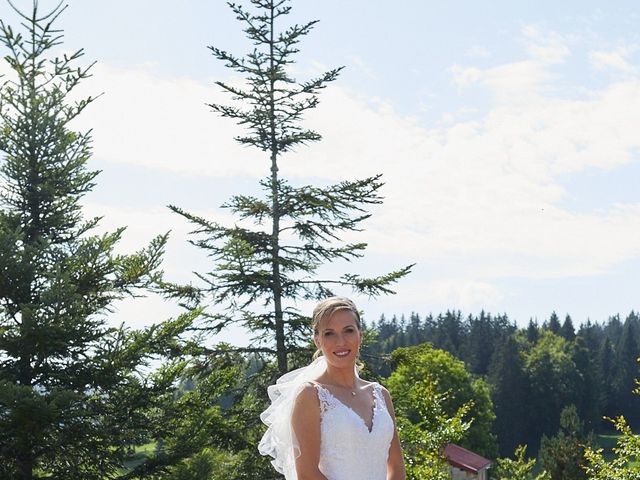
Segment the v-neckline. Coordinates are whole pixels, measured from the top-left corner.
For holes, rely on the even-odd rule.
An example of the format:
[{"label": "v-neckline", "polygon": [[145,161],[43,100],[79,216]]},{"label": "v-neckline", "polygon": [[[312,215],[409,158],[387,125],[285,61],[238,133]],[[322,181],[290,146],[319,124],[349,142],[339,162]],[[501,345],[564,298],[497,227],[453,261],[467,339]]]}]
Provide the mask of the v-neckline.
[{"label": "v-neckline", "polygon": [[373,400],[371,409],[372,413],[371,418],[371,426],[369,427],[367,423],[363,417],[355,411],[352,407],[348,405],[336,396],[325,386],[321,384],[316,382],[316,384],[324,390],[337,402],[348,410],[352,412],[361,422],[361,423],[370,435],[372,433],[375,423],[376,412],[378,405],[378,400],[376,394],[375,388],[375,384],[373,385],[372,390],[372,396]]}]

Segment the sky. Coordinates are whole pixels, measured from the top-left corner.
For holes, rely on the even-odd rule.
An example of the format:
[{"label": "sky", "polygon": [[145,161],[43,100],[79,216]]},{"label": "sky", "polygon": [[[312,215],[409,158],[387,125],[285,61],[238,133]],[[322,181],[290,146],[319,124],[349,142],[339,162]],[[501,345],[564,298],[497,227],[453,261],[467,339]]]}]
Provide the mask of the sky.
[{"label": "sky", "polygon": [[[352,272],[374,275],[415,263],[412,273],[395,286],[396,295],[372,299],[354,296],[368,321],[396,314],[437,314],[453,308],[466,314],[505,313],[521,326],[533,318],[543,322],[554,311],[577,324],[639,309],[640,251],[640,134],[640,5],[635,1],[465,1],[294,0],[287,24],[320,20],[303,42],[292,75],[303,81],[337,65],[346,67],[338,80],[322,92],[319,107],[305,117],[305,125],[321,133],[324,140],[281,157],[281,172],[292,184],[326,184],[383,173],[385,203],[373,208],[362,232],[347,239],[368,242],[367,255],[354,263],[328,266],[325,274]],[[84,200],[86,216],[103,215],[102,229],[128,226],[121,248],[123,252],[141,248],[157,234],[171,230],[164,266],[167,279],[182,282],[195,281],[194,271],[205,272],[211,262],[187,242],[190,226],[166,207],[171,204],[230,225],[235,221],[221,206],[232,194],[257,194],[259,179],[270,173],[268,156],[235,144],[232,138],[243,131],[227,119],[218,118],[206,104],[231,102],[213,81],[241,81],[210,54],[210,44],[242,56],[251,47],[226,3],[219,0],[110,0],[71,0],[59,23],[66,37],[59,53],[84,48],[83,65],[95,61],[93,76],[78,88],[81,96],[102,94],[73,125],[80,130],[92,129],[95,150],[89,167],[102,170],[97,186]],[[112,319],[134,326],[147,325],[180,312],[172,303],[153,297],[120,303]],[[234,329],[219,338],[242,344],[247,336]],[[7,23],[17,24],[6,3],[1,5],[0,15]],[[17,6],[30,9],[31,1],[15,0]],[[43,10],[55,4],[48,0],[39,2]],[[311,311],[312,305],[300,302],[299,309]]]}]

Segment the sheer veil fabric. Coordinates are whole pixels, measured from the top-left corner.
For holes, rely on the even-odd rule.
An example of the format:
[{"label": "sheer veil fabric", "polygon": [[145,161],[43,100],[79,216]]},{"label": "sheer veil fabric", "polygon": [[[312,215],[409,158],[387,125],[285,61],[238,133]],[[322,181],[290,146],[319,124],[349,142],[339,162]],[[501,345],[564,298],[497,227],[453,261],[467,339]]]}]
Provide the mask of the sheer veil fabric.
[{"label": "sheer veil fabric", "polygon": [[260,416],[261,420],[269,427],[258,445],[259,452],[263,455],[269,455],[274,459],[270,462],[278,472],[284,475],[286,480],[297,480],[297,475],[295,469],[295,459],[300,456],[299,444],[291,427],[291,417],[295,400],[299,392],[305,383],[316,379],[327,369],[326,359],[321,355],[307,366],[288,372],[277,380],[276,384],[268,387],[268,394],[272,404]]}]

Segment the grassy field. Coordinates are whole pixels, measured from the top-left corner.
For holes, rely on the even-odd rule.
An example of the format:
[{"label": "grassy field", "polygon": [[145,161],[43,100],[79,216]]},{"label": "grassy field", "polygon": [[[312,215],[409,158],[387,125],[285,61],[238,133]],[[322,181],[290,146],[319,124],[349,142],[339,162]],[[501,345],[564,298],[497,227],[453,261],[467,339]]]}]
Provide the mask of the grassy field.
[{"label": "grassy field", "polygon": [[144,461],[144,458],[151,455],[156,447],[156,442],[152,442],[136,447],[134,455],[129,458],[124,464],[125,471],[131,470]]}]

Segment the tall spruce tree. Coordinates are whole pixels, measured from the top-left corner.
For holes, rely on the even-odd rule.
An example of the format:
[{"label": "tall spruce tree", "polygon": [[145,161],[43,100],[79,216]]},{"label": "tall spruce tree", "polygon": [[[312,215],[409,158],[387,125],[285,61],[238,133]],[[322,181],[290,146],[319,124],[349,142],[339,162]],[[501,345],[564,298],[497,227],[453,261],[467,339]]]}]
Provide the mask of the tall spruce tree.
[{"label": "tall spruce tree", "polygon": [[605,338],[598,352],[597,360],[597,364],[601,377],[601,397],[602,409],[606,415],[613,415],[616,411],[616,398],[614,392],[615,379],[617,375],[617,371],[618,367],[616,361],[616,354],[609,336]]},{"label": "tall spruce tree", "polygon": [[634,427],[640,424],[640,399],[631,392],[636,384],[636,380],[640,375],[640,370],[638,366],[637,360],[640,356],[640,347],[637,341],[637,336],[639,328],[639,321],[634,315],[630,315],[625,321],[620,339],[616,349],[616,375],[613,381],[613,393],[615,401],[616,411],[615,413],[624,415],[627,421]]},{"label": "tall spruce tree", "polygon": [[553,311],[550,317],[547,325],[547,329],[550,331],[555,334],[559,334],[560,328],[561,330],[561,325],[558,316],[555,311]]},{"label": "tall spruce tree", "polygon": [[0,87],[0,324],[0,478],[22,480],[39,478],[86,479],[116,478],[132,445],[146,442],[161,416],[157,407],[173,393],[173,383],[183,364],[170,362],[154,373],[147,367],[151,357],[161,358],[164,352],[181,348],[177,335],[190,323],[189,315],[140,332],[108,326],[106,316],[115,301],[150,286],[160,278],[159,265],[167,236],[158,236],[144,250],[128,255],[113,253],[124,229],[101,235],[90,234],[100,219],[83,220],[80,199],[92,188],[97,172],[86,169],[91,153],[91,135],[72,131],[69,124],[91,103],[92,97],[71,103],[68,98],[78,84],[89,75],[89,67],[77,67],[82,50],[56,58],[51,51],[62,42],[62,33],[53,26],[65,7],[61,5],[43,14],[35,1],[29,14],[14,10],[23,27],[16,30],[0,19],[0,41],[10,70]]},{"label": "tall spruce tree", "polygon": [[529,427],[527,414],[528,406],[528,399],[530,398],[528,381],[525,371],[519,345],[513,335],[508,335],[502,340],[492,358],[488,379],[492,387],[492,398],[496,415],[493,431],[497,434],[499,451],[501,456],[506,456],[515,451],[518,446],[531,440],[528,436]]},{"label": "tall spruce tree", "polygon": [[[408,273],[410,266],[372,279],[348,272],[337,278],[318,278],[318,269],[324,264],[361,257],[366,243],[345,243],[340,240],[341,234],[359,230],[363,220],[369,217],[366,206],[381,203],[380,189],[383,185],[379,176],[321,187],[313,185],[293,186],[279,174],[279,162],[283,155],[301,146],[321,140],[320,134],[301,125],[303,114],[319,105],[318,93],[338,76],[341,68],[333,69],[311,80],[299,82],[291,76],[289,67],[294,62],[300,40],[312,30],[317,21],[284,27],[284,20],[291,10],[288,0],[251,0],[249,9],[233,3],[229,4],[254,49],[242,58],[215,46],[210,47],[212,55],[246,80],[243,86],[217,81],[217,85],[232,96],[235,105],[211,104],[213,111],[246,127],[246,133],[235,138],[240,144],[257,148],[265,153],[269,174],[259,183],[265,194],[259,198],[247,195],[234,195],[223,207],[229,209],[242,223],[232,226],[225,226],[187,212],[175,206],[169,207],[190,221],[195,227],[193,243],[206,251],[215,264],[209,273],[198,275],[205,284],[195,292],[217,309],[208,312],[208,330],[214,333],[233,324],[242,326],[254,333],[255,341],[248,351],[275,356],[279,373],[285,373],[289,367],[289,355],[309,340],[307,317],[295,307],[295,300],[321,298],[332,294],[335,287],[350,287],[356,292],[371,296],[391,292],[390,285]],[[173,294],[182,295],[186,291],[178,288]]]},{"label": "tall spruce tree", "polygon": [[588,430],[595,430],[600,424],[602,409],[602,382],[596,360],[591,354],[583,337],[579,334],[574,341],[572,356],[578,376],[578,381],[576,382],[575,403],[579,416],[584,422]]},{"label": "tall spruce tree", "polygon": [[567,314],[564,322],[559,330],[558,334],[564,338],[568,341],[573,341],[575,338],[575,331],[571,317]]}]

